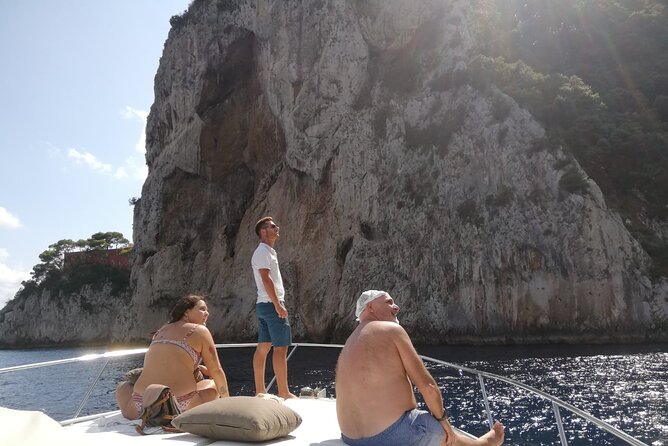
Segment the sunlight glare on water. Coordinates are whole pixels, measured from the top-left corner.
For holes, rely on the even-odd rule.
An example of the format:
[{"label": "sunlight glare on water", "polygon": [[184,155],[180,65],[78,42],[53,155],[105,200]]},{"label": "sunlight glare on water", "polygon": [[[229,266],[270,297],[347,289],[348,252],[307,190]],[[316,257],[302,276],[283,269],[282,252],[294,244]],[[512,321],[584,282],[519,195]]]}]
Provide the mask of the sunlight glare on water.
[{"label": "sunlight glare on water", "polygon": [[[522,358],[492,361],[468,361],[462,365],[512,378],[555,396],[650,444],[657,446],[668,444],[668,434],[665,427],[668,417],[668,353],[658,352],[645,354],[540,358]],[[507,444],[560,445],[551,403],[504,383],[484,379],[494,418],[501,420],[507,427]],[[486,416],[479,387],[475,387],[476,378],[457,376],[453,379],[438,378],[448,401],[448,405],[456,426],[478,435],[484,433]],[[627,444],[600,430],[587,421],[562,409],[561,413],[569,445],[608,445]],[[442,374],[453,373],[443,369]]]}]

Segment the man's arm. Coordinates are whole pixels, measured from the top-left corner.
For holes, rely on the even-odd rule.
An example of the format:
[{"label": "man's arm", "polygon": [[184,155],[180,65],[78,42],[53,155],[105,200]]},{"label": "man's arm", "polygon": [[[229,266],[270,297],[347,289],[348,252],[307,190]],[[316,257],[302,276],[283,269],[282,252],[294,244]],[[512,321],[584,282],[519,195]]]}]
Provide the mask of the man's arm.
[{"label": "man's arm", "polygon": [[280,318],[286,318],[288,315],[287,309],[285,307],[280,301],[277,296],[275,289],[274,283],[270,275],[270,270],[262,268],[258,270],[262,280],[264,286],[266,291],[274,306]]},{"label": "man's arm", "polygon": [[[392,331],[395,344],[408,377],[421,393],[430,412],[435,418],[440,418],[446,415],[441,392],[432,376],[425,367],[423,362],[417,353],[407,333],[400,325],[396,324]],[[450,424],[446,417],[440,422],[446,434],[446,445],[453,444],[454,438],[454,433]]]}]

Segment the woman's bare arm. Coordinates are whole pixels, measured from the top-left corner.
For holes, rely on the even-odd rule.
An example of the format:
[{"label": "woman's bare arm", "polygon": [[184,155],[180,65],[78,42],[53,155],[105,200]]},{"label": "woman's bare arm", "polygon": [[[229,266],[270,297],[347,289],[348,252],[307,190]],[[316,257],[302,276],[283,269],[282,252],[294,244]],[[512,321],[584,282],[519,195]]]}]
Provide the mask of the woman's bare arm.
[{"label": "woman's bare arm", "polygon": [[201,353],[205,367],[206,367],[208,376],[213,379],[220,397],[225,397],[229,396],[229,390],[225,373],[220,363],[212,336],[209,330],[204,325],[196,331],[201,333],[202,344]]}]

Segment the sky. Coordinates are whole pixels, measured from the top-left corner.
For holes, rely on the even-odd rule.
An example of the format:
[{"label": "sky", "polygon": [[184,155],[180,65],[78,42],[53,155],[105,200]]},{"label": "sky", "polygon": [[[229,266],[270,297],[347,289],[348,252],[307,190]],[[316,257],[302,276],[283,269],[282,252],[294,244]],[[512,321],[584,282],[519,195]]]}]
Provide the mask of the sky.
[{"label": "sky", "polygon": [[0,0],[0,177],[0,308],[18,292],[21,281],[28,279],[33,266],[39,262],[39,254],[60,239],[86,239],[96,232],[117,231],[132,240],[132,209],[127,200],[140,195],[147,171],[145,164],[145,123],[153,98],[153,81],[170,27],[169,18],[186,10],[191,0]]}]

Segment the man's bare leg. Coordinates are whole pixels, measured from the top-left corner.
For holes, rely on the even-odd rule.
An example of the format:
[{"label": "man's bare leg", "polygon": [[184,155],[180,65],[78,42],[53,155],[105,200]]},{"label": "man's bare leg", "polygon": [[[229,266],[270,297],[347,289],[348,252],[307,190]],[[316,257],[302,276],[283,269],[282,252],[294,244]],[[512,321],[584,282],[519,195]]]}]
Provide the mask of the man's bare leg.
[{"label": "man's bare leg", "polygon": [[504,426],[496,420],[492,429],[484,435],[476,439],[472,439],[459,433],[454,430],[454,442],[447,442],[445,438],[441,444],[441,446],[448,446],[452,445],[459,446],[498,446],[502,444],[504,440]]},{"label": "man's bare leg", "polygon": [[288,345],[283,347],[274,347],[272,359],[274,371],[278,388],[278,396],[286,399],[289,398],[296,398],[296,396],[289,391],[287,376],[287,355]]},{"label": "man's bare leg", "polygon": [[269,342],[258,343],[253,358],[253,366],[256,394],[262,393],[266,393],[265,382],[265,374],[266,358],[268,353],[271,348],[271,343]]}]

